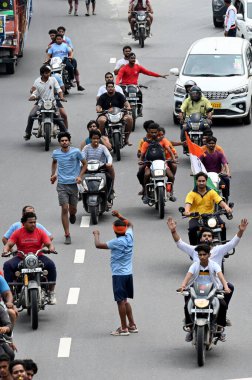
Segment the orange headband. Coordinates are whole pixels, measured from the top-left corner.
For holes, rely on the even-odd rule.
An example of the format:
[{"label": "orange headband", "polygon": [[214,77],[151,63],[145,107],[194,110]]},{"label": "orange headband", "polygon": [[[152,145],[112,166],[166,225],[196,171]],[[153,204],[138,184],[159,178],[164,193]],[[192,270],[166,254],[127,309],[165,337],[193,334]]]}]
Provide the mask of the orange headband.
[{"label": "orange headband", "polygon": [[126,225],[124,226],[115,226],[113,223],[113,229],[116,234],[125,234],[126,231],[128,227],[128,222],[129,221],[125,220],[124,221]]}]

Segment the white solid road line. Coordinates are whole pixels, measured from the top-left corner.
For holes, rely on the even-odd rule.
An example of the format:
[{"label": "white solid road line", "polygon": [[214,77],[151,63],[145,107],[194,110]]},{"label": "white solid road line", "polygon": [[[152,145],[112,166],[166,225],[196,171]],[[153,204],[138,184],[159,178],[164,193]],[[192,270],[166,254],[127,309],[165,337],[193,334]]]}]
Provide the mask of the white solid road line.
[{"label": "white solid road line", "polygon": [[78,302],[80,290],[80,288],[70,288],[69,291],[67,300],[67,304],[71,304],[74,305],[75,303],[75,306]]},{"label": "white solid road line", "polygon": [[252,377],[248,378],[244,378],[234,379],[227,379],[230,380],[252,380]]},{"label": "white solid road line", "polygon": [[68,337],[64,337],[66,338],[60,338],[60,340],[58,352],[58,357],[65,358],[69,357],[70,355],[71,344],[72,338]]},{"label": "white solid road line", "polygon": [[109,63],[116,63],[116,58],[112,57],[112,59],[111,57]]},{"label": "white solid road line", "polygon": [[77,249],[75,252],[74,263],[77,264],[83,264],[85,259],[85,249]]},{"label": "white solid road line", "polygon": [[90,226],[90,216],[82,216],[80,227],[82,227],[86,228]]}]

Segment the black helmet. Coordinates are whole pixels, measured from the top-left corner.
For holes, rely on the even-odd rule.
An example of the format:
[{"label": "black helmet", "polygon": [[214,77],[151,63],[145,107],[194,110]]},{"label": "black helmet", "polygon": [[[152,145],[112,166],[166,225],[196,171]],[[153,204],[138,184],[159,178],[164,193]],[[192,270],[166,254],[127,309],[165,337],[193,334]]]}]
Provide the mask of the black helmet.
[{"label": "black helmet", "polygon": [[189,93],[190,95],[190,97],[192,101],[196,101],[196,102],[200,100],[202,95],[202,91],[201,90],[198,86],[194,85],[195,86],[192,86]]},{"label": "black helmet", "polygon": [[196,86],[197,85],[196,82],[195,82],[192,80],[187,80],[189,81],[185,82],[184,86],[186,90],[186,93],[190,93],[189,92],[192,86]]}]

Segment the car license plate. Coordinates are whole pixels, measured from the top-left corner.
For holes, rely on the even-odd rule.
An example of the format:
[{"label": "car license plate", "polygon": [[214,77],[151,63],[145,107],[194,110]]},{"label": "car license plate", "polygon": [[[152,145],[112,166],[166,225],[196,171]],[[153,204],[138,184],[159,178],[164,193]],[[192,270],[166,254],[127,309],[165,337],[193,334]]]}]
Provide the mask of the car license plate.
[{"label": "car license plate", "polygon": [[26,269],[22,269],[22,273],[33,273],[42,272],[42,269],[40,268],[31,269],[25,268]]},{"label": "car license plate", "polygon": [[211,104],[214,109],[218,109],[221,108],[221,102],[211,102]]}]

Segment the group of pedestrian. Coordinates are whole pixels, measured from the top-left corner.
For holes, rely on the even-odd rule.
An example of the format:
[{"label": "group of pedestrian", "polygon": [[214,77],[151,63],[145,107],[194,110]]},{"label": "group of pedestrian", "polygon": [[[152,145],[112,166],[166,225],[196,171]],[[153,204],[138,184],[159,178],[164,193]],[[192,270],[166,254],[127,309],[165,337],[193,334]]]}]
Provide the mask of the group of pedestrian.
[{"label": "group of pedestrian", "polygon": [[[71,15],[74,9],[74,16],[78,16],[79,15],[78,12],[79,0],[68,0],[69,8],[68,14]],[[85,0],[86,6],[86,11],[85,16],[90,16],[90,5],[92,5],[92,15],[96,15],[95,11],[96,5],[96,0]],[[74,7],[73,5],[74,2]]]},{"label": "group of pedestrian", "polygon": [[19,360],[15,360],[11,361],[8,355],[0,355],[0,379],[7,380],[32,380],[37,373],[38,369],[37,365],[33,360],[29,359]]}]

